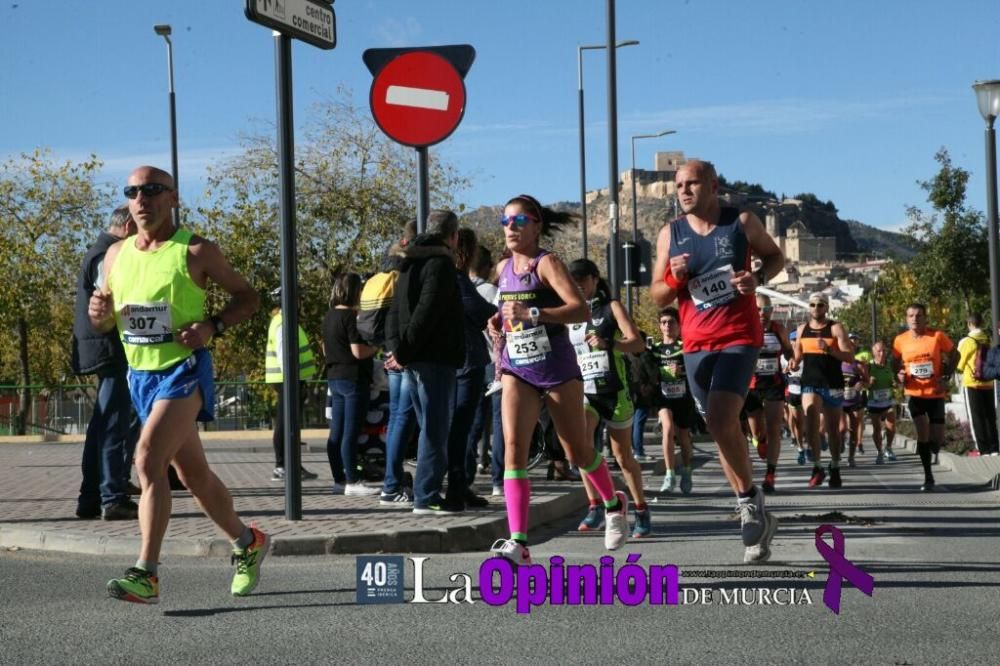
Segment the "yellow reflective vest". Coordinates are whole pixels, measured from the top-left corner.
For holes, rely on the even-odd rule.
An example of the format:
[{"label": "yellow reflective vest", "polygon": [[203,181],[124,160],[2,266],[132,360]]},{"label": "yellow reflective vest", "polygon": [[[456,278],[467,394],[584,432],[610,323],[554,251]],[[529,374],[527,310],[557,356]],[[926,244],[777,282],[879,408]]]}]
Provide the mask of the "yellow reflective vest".
[{"label": "yellow reflective vest", "polygon": [[[272,318],[269,325],[267,340],[265,364],[265,382],[270,383],[283,383],[281,338],[282,320],[282,314],[279,310]],[[317,371],[316,362],[304,331],[299,325],[298,330],[299,380],[306,380],[315,376]]]}]

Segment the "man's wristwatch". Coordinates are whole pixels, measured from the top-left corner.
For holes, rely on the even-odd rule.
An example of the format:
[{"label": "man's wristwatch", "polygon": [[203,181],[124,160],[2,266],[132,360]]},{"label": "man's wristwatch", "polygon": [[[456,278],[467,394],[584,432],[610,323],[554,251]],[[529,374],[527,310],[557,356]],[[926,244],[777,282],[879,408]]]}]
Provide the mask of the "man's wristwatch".
[{"label": "man's wristwatch", "polygon": [[214,336],[217,337],[222,336],[225,331],[227,327],[225,323],[220,316],[216,315],[210,316],[210,321],[214,327],[215,331]]},{"label": "man's wristwatch", "polygon": [[532,326],[537,326],[539,321],[540,313],[539,308],[535,307],[531,307],[528,311]]}]

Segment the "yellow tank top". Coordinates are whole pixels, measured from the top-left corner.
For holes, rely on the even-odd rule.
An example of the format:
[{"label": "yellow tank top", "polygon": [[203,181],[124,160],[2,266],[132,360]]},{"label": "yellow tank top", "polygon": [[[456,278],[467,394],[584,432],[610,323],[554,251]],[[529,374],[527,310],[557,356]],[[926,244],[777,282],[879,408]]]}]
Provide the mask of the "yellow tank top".
[{"label": "yellow tank top", "polygon": [[126,239],[116,258],[108,279],[108,286],[114,299],[116,322],[130,367],[136,370],[153,371],[169,368],[191,355],[193,350],[176,342],[177,332],[188,323],[205,320],[205,291],[191,279],[188,269],[188,249],[193,233],[185,229],[178,229],[168,241],[154,251],[139,251],[135,245],[135,236]]}]

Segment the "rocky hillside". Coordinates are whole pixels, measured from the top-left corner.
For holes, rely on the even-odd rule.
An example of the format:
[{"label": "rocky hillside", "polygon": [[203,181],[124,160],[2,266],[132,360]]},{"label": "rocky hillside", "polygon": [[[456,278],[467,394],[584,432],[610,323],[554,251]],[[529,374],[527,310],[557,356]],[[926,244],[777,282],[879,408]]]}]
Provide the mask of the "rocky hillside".
[{"label": "rocky hillside", "polygon": [[878,253],[904,261],[908,261],[917,253],[918,243],[914,238],[905,234],[886,231],[852,220],[847,221],[850,232],[863,252]]},{"label": "rocky hillside", "polygon": [[[838,256],[845,261],[855,260],[859,255],[875,254],[907,260],[915,254],[916,245],[912,238],[902,234],[885,231],[853,220],[840,219],[833,204],[807,197],[792,203],[785,202],[780,204],[768,197],[744,196],[740,192],[730,191],[737,204],[750,208],[764,221],[768,207],[778,209],[780,233],[784,234],[789,226],[798,220],[802,221],[812,234],[821,237],[832,236],[836,238]],[[638,223],[639,236],[654,243],[659,228],[675,216],[666,199],[639,196]],[[587,205],[589,254],[594,258],[602,255],[609,233],[607,196],[601,195]],[[498,249],[502,242],[498,221],[502,211],[498,205],[481,207],[462,214],[462,223],[476,229],[488,247]],[[581,232],[579,225],[556,236],[549,245],[568,257],[579,252]],[[630,195],[626,193],[619,200],[619,233],[622,240],[632,236],[633,215]],[[565,210],[579,216],[581,212],[579,202],[563,202],[547,203],[556,210]]]}]

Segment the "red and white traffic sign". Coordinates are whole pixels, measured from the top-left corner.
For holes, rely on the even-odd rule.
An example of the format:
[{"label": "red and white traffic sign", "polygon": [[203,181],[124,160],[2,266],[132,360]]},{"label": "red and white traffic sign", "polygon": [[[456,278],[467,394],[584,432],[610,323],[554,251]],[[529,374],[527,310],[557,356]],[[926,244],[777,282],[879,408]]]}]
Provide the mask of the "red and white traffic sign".
[{"label": "red and white traffic sign", "polygon": [[428,51],[411,51],[392,58],[375,76],[370,93],[370,106],[376,123],[390,138],[404,145],[419,147],[434,145],[448,137],[457,127],[463,117],[466,98],[466,93],[463,78],[452,64],[442,56]]}]

